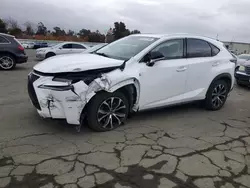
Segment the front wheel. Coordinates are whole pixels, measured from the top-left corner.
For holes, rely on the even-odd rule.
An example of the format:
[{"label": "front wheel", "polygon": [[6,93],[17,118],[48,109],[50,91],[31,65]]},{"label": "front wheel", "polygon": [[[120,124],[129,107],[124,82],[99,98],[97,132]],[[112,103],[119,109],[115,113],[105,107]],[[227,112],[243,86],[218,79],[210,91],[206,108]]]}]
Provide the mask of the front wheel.
[{"label": "front wheel", "polygon": [[226,101],[229,91],[229,87],[227,83],[223,80],[218,80],[214,82],[213,82],[209,88],[207,93],[205,101],[205,105],[208,110],[218,110],[222,108]]},{"label": "front wheel", "polygon": [[92,129],[99,132],[109,131],[114,129],[118,127],[124,123],[128,116],[129,110],[129,104],[127,99],[124,95],[123,93],[119,92],[110,93],[104,92],[102,92],[98,94],[92,99],[88,105],[87,112],[87,118],[89,126]]},{"label": "front wheel", "polygon": [[56,54],[52,52],[48,52],[45,57],[46,59],[52,57],[56,55]]}]

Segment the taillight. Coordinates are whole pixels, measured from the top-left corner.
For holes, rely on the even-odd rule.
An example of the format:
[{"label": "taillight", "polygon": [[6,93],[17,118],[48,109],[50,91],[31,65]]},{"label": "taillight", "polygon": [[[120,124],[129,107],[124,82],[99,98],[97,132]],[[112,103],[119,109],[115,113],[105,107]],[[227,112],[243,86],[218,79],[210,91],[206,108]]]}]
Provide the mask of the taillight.
[{"label": "taillight", "polygon": [[20,45],[18,45],[18,49],[22,51],[24,51],[24,47]]}]

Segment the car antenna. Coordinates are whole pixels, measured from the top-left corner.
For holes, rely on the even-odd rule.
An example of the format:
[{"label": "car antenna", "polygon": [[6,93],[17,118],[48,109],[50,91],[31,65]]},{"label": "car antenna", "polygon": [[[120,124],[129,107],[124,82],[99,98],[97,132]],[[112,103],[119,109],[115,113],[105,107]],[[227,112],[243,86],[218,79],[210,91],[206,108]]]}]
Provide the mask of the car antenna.
[{"label": "car antenna", "polygon": [[119,68],[120,68],[121,72],[122,71],[125,69],[126,63],[128,60],[131,60],[129,59],[126,60],[121,64]]}]

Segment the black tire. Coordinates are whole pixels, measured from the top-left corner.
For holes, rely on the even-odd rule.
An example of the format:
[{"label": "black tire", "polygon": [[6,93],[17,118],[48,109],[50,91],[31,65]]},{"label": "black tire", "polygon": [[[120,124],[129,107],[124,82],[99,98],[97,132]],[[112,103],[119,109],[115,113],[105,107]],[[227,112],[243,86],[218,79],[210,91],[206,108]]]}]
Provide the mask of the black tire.
[{"label": "black tire", "polygon": [[[4,70],[11,70],[15,68],[16,66],[16,61],[15,57],[9,54],[0,54],[0,64],[0,68]],[[10,60],[11,61],[12,61],[11,65],[9,66],[4,65],[2,60],[1,59],[4,58],[5,60],[5,58]]]},{"label": "black tire", "polygon": [[[123,93],[119,92],[110,93],[106,92],[100,92],[92,99],[88,105],[87,112],[87,116],[88,126],[92,129],[98,132],[103,132],[112,130],[118,127],[124,123],[128,116],[129,112],[129,104],[128,100],[124,95]],[[103,109],[100,108],[105,107],[105,103],[103,102],[111,103],[111,102],[112,97],[113,99],[113,106],[116,102],[117,105],[121,99],[121,108],[124,104],[125,107],[120,109],[119,111],[112,110],[112,112],[106,113],[99,113],[99,111],[103,111],[107,112]],[[103,124],[107,123],[105,122],[109,122],[107,126],[105,128]],[[119,118],[121,114],[125,116],[121,118],[120,120]],[[106,114],[101,117],[100,118],[100,114]],[[112,121],[110,122],[109,118],[112,118]],[[105,109],[109,112],[108,108]],[[115,116],[111,114],[116,114]],[[120,114],[117,117],[116,115]],[[118,107],[119,105],[115,106]]]},{"label": "black tire", "polygon": [[[226,101],[229,91],[229,86],[227,82],[223,80],[215,80],[210,86],[207,92],[207,93],[205,101],[205,107],[209,110],[215,111],[221,109],[224,105]],[[217,87],[217,90],[219,90],[218,87],[221,87],[222,85],[224,89],[221,93],[223,92],[224,97],[221,96],[223,95],[219,95],[218,94],[217,98],[215,92]],[[219,99],[218,100],[218,95],[219,97]]]},{"label": "black tire", "polygon": [[52,52],[48,52],[45,56],[46,59],[52,57],[56,55],[56,54]]}]

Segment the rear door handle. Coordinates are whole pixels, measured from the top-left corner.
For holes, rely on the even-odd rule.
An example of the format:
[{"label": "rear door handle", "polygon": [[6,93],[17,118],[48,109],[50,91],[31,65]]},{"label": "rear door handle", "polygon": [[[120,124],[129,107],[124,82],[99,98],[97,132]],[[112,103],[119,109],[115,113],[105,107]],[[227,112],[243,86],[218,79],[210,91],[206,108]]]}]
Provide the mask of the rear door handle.
[{"label": "rear door handle", "polygon": [[180,67],[175,71],[180,72],[182,72],[188,69],[186,68],[188,67],[183,66],[181,67]]}]

